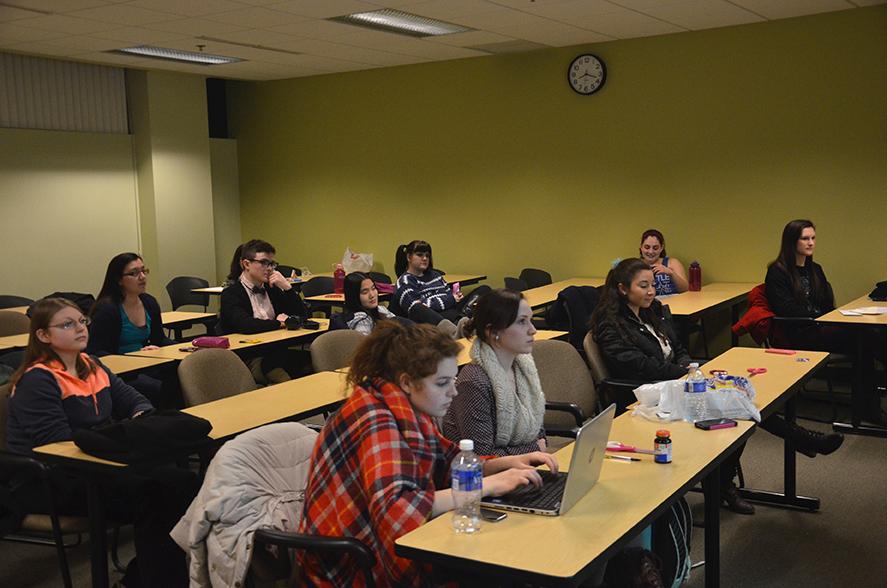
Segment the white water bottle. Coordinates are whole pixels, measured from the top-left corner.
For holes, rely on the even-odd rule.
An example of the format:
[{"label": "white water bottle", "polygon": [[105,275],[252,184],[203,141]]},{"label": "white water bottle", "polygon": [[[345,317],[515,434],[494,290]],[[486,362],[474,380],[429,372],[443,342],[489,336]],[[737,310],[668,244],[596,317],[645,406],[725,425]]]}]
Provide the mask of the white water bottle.
[{"label": "white water bottle", "polygon": [[685,400],[684,404],[685,410],[685,420],[692,423],[706,419],[706,403],[705,399],[706,381],[704,375],[700,369],[698,363],[690,363],[687,378],[685,384]]},{"label": "white water bottle", "polygon": [[480,530],[480,504],[482,496],[482,484],[483,476],[482,463],[473,452],[474,446],[473,440],[464,439],[459,442],[460,452],[452,462],[452,494],[454,502],[453,521],[454,532],[470,534]]}]

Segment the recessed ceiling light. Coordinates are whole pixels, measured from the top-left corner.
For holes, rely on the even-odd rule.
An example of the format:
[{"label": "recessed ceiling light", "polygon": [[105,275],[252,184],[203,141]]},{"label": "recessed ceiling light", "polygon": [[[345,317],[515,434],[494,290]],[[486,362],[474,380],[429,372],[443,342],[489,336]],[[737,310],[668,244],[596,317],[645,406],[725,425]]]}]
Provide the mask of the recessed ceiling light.
[{"label": "recessed ceiling light", "polygon": [[358,13],[329,18],[328,20],[372,29],[418,37],[437,36],[470,31],[474,29],[438,20],[391,9],[383,9],[375,11]]},{"label": "recessed ceiling light", "polygon": [[195,52],[145,45],[118,49],[109,52],[143,56],[152,58],[203,65],[215,65],[239,62],[244,60],[239,58],[216,55],[200,52]]}]

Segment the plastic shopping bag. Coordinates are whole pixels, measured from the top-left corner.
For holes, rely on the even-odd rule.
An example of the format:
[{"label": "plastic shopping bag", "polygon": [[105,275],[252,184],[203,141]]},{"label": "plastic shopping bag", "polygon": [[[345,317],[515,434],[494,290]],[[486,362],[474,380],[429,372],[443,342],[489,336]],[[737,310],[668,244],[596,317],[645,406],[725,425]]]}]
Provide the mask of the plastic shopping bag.
[{"label": "plastic shopping bag", "polygon": [[[708,378],[705,395],[705,419],[724,418],[760,421],[760,413],[754,403],[755,394],[754,387],[746,377],[723,375],[716,378]],[[670,380],[640,386],[633,391],[639,402],[632,414],[655,421],[671,421],[684,420],[686,416],[684,384],[684,380]]]},{"label": "plastic shopping bag", "polygon": [[348,246],[345,251],[342,260],[343,267],[346,273],[359,272],[369,272],[373,266],[374,258],[372,253],[356,253]]}]

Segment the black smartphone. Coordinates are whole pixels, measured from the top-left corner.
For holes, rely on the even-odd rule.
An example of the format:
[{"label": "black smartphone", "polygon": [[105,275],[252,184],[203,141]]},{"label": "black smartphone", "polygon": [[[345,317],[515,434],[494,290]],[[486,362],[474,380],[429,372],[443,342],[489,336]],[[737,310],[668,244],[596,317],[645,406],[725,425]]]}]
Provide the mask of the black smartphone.
[{"label": "black smartphone", "polygon": [[503,520],[507,517],[507,513],[500,511],[481,507],[480,512],[481,518],[486,521],[493,522],[498,522]]},{"label": "black smartphone", "polygon": [[312,330],[317,330],[320,328],[320,324],[313,320],[307,319],[302,322],[301,328],[305,329]]},{"label": "black smartphone", "polygon": [[695,426],[703,430],[713,430],[733,427],[737,426],[737,422],[735,420],[727,418],[720,418],[718,419],[712,419],[694,422]]},{"label": "black smartphone", "polygon": [[198,350],[198,348],[196,347],[190,346],[192,347],[182,347],[178,349],[179,351],[183,352],[187,352],[189,353],[194,352]]}]

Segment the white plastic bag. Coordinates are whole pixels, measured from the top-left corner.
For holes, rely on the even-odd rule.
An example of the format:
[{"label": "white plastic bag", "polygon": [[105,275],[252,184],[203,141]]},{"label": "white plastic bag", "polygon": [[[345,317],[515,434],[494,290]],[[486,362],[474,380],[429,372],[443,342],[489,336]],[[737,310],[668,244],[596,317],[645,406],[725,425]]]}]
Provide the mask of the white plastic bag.
[{"label": "white plastic bag", "polygon": [[356,253],[348,246],[345,251],[342,260],[343,267],[346,273],[359,272],[369,272],[373,266],[374,260],[372,253]]},{"label": "white plastic bag", "polygon": [[[760,413],[754,403],[755,393],[753,385],[747,378],[730,376],[716,378],[708,378],[705,395],[705,419],[726,418],[760,421]],[[684,380],[669,380],[640,386],[633,391],[640,404],[633,410],[633,414],[655,421],[670,421],[683,420],[686,414],[685,405]]]}]

